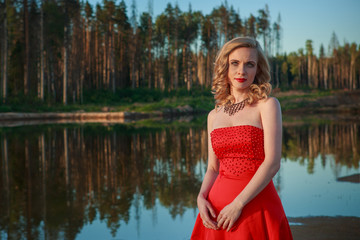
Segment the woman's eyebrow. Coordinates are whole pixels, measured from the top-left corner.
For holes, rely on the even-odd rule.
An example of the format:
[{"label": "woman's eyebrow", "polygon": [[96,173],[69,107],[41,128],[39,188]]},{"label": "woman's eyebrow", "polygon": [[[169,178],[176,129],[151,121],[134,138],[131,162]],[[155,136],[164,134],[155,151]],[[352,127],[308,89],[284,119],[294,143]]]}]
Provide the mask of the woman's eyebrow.
[{"label": "woman's eyebrow", "polygon": [[[235,59],[231,59],[228,61],[233,62],[240,62],[240,60]],[[252,62],[257,63],[257,61],[255,60],[250,60],[252,59],[244,61],[247,62]]]}]

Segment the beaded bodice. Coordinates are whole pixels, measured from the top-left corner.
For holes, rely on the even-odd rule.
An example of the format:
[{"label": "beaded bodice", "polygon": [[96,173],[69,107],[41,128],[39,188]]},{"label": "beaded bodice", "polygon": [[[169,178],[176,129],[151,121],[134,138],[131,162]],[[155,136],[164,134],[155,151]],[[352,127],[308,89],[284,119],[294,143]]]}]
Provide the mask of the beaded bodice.
[{"label": "beaded bodice", "polygon": [[210,134],[211,138],[212,147],[216,155],[220,162],[220,168],[219,170],[220,174],[232,177],[238,177],[245,172],[255,172],[263,161],[265,156],[264,151],[264,138],[262,129],[249,125],[240,125],[236,126],[219,128],[214,129]]}]

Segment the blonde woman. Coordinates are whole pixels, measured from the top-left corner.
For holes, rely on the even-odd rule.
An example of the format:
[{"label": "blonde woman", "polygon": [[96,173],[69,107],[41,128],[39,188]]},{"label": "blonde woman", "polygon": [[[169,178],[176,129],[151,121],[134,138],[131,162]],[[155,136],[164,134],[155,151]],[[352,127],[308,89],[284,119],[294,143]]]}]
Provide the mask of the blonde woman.
[{"label": "blonde woman", "polygon": [[279,197],[273,184],[272,179],[280,168],[282,133],[282,125],[280,104],[276,98],[268,96],[271,92],[269,64],[258,42],[254,39],[246,37],[239,37],[227,42],[219,52],[215,62],[214,76],[212,88],[216,102],[215,109],[208,114],[208,167],[197,200],[199,212],[191,238],[192,240],[199,239],[243,239],[292,239],[290,228]]}]

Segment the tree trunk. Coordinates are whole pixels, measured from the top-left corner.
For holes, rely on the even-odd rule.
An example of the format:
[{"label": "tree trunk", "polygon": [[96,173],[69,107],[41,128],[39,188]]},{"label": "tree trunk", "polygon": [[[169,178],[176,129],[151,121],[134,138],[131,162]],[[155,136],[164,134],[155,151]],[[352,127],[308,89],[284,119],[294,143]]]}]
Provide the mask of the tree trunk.
[{"label": "tree trunk", "polygon": [[124,46],[122,34],[119,29],[118,33],[119,31],[118,41],[120,46],[119,47],[120,51],[119,62],[118,69],[119,67],[119,86],[122,87],[126,85],[124,79],[124,65],[123,61],[124,57]]},{"label": "tree trunk", "polygon": [[325,61],[323,67],[324,84],[324,88],[327,89],[328,89],[328,83],[329,79],[328,74],[329,69],[328,68],[328,63],[329,59],[327,58],[325,58]]},{"label": "tree trunk", "polygon": [[190,91],[191,90],[193,86],[192,69],[192,54],[190,51],[190,55],[187,59],[187,63],[186,61],[187,66],[186,66],[187,68],[187,72],[186,72],[188,79],[188,91]]},{"label": "tree trunk", "polygon": [[4,12],[3,37],[3,49],[2,53],[3,57],[2,64],[2,102],[4,103],[6,102],[7,94],[7,78],[8,78],[7,74],[8,54],[8,44],[7,25],[7,20],[6,7],[6,3],[7,1],[5,0]]},{"label": "tree trunk", "polygon": [[131,67],[130,65],[131,73],[131,87],[134,89],[136,85],[135,68],[135,52],[134,54],[135,49],[133,48],[131,52]]},{"label": "tree trunk", "polygon": [[198,54],[197,61],[197,77],[200,85],[203,90],[206,81],[205,80],[206,75],[205,72],[206,71],[204,65],[205,67],[204,60],[204,56],[202,51],[201,50]]},{"label": "tree trunk", "polygon": [[313,83],[312,74],[311,70],[313,62],[312,64],[312,55],[309,54],[307,60],[307,84],[309,87],[313,87]]},{"label": "tree trunk", "polygon": [[66,105],[67,105],[67,90],[68,72],[68,53],[67,30],[67,26],[65,26],[64,29],[64,40],[63,55],[64,53],[63,59],[64,63],[63,70],[63,104]]},{"label": "tree trunk", "polygon": [[206,88],[207,87],[211,86],[211,80],[210,65],[211,64],[210,59],[210,52],[211,52],[209,48],[207,52],[206,67],[205,83]]},{"label": "tree trunk", "polygon": [[29,60],[30,55],[29,36],[29,18],[28,5],[28,1],[26,0],[23,1],[24,9],[24,26],[25,46],[25,52],[24,71],[24,95],[27,95],[29,92],[29,87],[30,89],[29,82]]},{"label": "tree trunk", "polygon": [[40,66],[40,90],[38,98],[39,97],[43,102],[44,98],[44,24],[43,19],[44,21],[44,16],[43,7],[44,1],[42,0],[41,6],[40,9],[41,13],[40,14],[40,57],[41,61]]},{"label": "tree trunk", "polygon": [[187,73],[187,48],[186,43],[185,41],[182,49],[182,62],[183,68],[182,73],[184,81],[187,87],[188,82]]},{"label": "tree trunk", "polygon": [[136,65],[136,54],[137,38],[137,34],[138,33],[134,32],[132,38],[133,36],[133,39],[131,45],[131,63],[130,67],[131,71],[131,78],[130,76],[131,82],[131,87],[134,89],[136,86],[137,79],[136,74],[137,70]]},{"label": "tree trunk", "polygon": [[152,86],[152,51],[151,53],[152,45],[152,20],[151,15],[148,19],[149,32],[148,49],[148,72],[147,76],[148,80],[148,88],[150,89]]},{"label": "tree trunk", "polygon": [[81,52],[80,50],[81,57],[80,61],[81,61],[80,67],[81,65],[80,76],[80,81],[79,92],[80,96],[79,96],[81,105],[83,102],[83,88],[86,71],[86,59],[87,61],[86,54],[87,47],[86,38],[87,40],[86,27],[87,27],[85,23],[86,20],[80,17],[80,21],[82,21],[82,29],[79,29],[79,33],[82,39],[79,40],[81,41],[78,41],[83,43],[81,47]]},{"label": "tree trunk", "polygon": [[114,24],[110,23],[110,35],[111,33],[110,40],[110,63],[111,71],[110,69],[111,74],[112,90],[112,91],[114,94],[116,89],[115,72],[115,62],[114,45],[114,36],[115,32],[113,30],[113,25]]},{"label": "tree trunk", "polygon": [[277,61],[275,64],[275,83],[276,81],[275,86],[275,88],[279,88],[280,81],[278,80],[280,79],[279,76],[279,64]]},{"label": "tree trunk", "polygon": [[174,49],[174,68],[173,66],[174,72],[174,87],[175,91],[178,87],[179,83],[179,79],[178,62],[178,17],[177,9],[176,7],[176,11],[175,28],[175,33],[174,40],[175,38]]},{"label": "tree trunk", "polygon": [[86,33],[85,44],[86,42],[86,48],[85,52],[86,60],[86,70],[85,75],[87,83],[87,87],[91,86],[91,87],[95,86],[93,84],[93,74],[94,70],[92,68],[92,60],[91,55],[92,51],[91,50],[92,42],[92,38],[90,25],[89,20],[85,29]]},{"label": "tree trunk", "polygon": [[167,51],[168,49],[168,64],[167,64],[170,80],[169,86],[169,90],[172,90],[174,85],[174,78],[173,71],[172,58],[173,54],[171,54],[171,50],[170,37],[170,22],[168,22],[168,33],[167,31],[168,46]]},{"label": "tree trunk", "polygon": [[106,89],[108,89],[109,85],[109,78],[108,74],[109,60],[108,56],[109,50],[108,42],[109,40],[108,34],[105,34],[104,39],[105,47],[104,45],[103,54],[103,60],[104,64],[103,73],[103,81]]},{"label": "tree trunk", "polygon": [[98,27],[96,24],[95,37],[95,70],[94,68],[95,74],[95,88],[98,89],[99,89],[99,73],[100,69],[99,64],[99,42],[98,31]]},{"label": "tree trunk", "polygon": [[352,90],[356,89],[356,73],[355,68],[356,56],[352,54],[351,56],[350,71],[349,69],[350,73],[350,77],[349,81],[350,85],[350,90]]}]

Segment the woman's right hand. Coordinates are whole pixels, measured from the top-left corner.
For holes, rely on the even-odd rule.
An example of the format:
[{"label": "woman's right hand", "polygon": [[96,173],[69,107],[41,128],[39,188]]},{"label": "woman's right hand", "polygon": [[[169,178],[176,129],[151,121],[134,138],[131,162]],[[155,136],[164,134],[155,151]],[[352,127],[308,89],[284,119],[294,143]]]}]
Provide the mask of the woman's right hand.
[{"label": "woman's right hand", "polygon": [[[210,218],[216,219],[216,215],[214,210],[212,206],[209,201],[206,200],[203,196],[199,195],[197,199],[197,203],[200,215],[201,218],[205,227],[211,229],[216,230],[218,229],[217,224],[218,223]],[[211,218],[210,216],[211,214]]]}]

